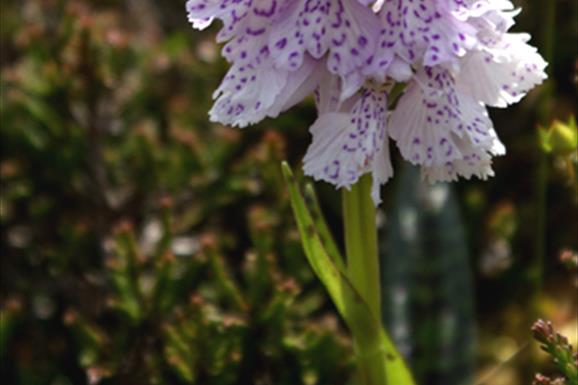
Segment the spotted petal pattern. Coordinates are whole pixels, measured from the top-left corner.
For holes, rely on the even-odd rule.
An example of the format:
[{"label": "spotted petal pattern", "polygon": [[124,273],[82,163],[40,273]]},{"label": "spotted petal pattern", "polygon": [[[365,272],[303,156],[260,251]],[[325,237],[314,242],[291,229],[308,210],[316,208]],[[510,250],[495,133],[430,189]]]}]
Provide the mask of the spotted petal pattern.
[{"label": "spotted petal pattern", "polygon": [[318,60],[327,54],[327,64],[330,72],[341,77],[344,82],[342,98],[347,98],[359,89],[364,82],[363,69],[372,58],[379,29],[379,22],[371,10],[357,2],[348,0],[296,0],[290,6],[284,19],[275,29],[272,34],[270,47],[275,57],[275,63],[278,68],[294,69],[299,67],[307,53]]},{"label": "spotted petal pattern", "polygon": [[256,123],[267,117],[276,117],[281,112],[291,107],[313,92],[319,83],[317,73],[321,70],[316,62],[309,58],[304,63],[298,70],[293,72],[277,70],[273,68],[271,56],[267,52],[256,60],[254,64],[240,64],[234,63],[228,72],[219,88],[215,91],[214,96],[217,100],[210,112],[210,117],[212,121],[243,127]]},{"label": "spotted petal pattern", "polygon": [[489,43],[481,46],[479,50],[472,52],[464,61],[457,79],[459,87],[463,93],[467,93],[489,106],[496,107],[506,107],[521,100],[527,92],[546,79],[545,69],[547,64],[534,48],[526,43],[529,39],[529,35],[523,34],[504,34],[499,41]]},{"label": "spotted petal pattern", "polygon": [[379,13],[383,24],[381,44],[385,44],[395,51],[400,57],[410,64],[419,63],[429,66],[437,65],[442,63],[455,62],[459,57],[463,57],[469,49],[475,45],[476,40],[475,36],[476,31],[473,26],[455,16],[449,6],[450,1],[404,0],[386,0]]},{"label": "spotted petal pattern", "polygon": [[[405,159],[422,167],[423,177],[433,182],[455,180],[460,176],[486,178],[492,175],[492,157],[506,152],[498,138],[486,107],[504,107],[517,102],[533,88],[546,79],[546,63],[534,48],[528,44],[529,35],[509,33],[518,12],[508,0],[187,0],[188,19],[196,29],[204,29],[217,19],[222,23],[216,40],[224,44],[222,55],[231,65],[215,94],[215,103],[210,112],[211,121],[242,127],[257,123],[268,117],[275,117],[311,94],[315,95],[319,116],[310,129],[313,140],[304,159],[305,172],[316,179],[349,189],[364,173],[372,173],[374,180],[373,201],[379,203],[379,187],[393,175],[389,154],[388,138],[393,139]],[[405,89],[393,110],[389,111],[389,96],[396,82],[404,83]]]},{"label": "spotted petal pattern", "polygon": [[[389,179],[393,173],[389,159],[386,131],[387,109],[387,93],[383,91],[369,88],[364,90],[358,95],[344,103],[337,112],[322,112],[310,130],[313,136],[313,141],[304,159],[304,169],[306,174],[311,176],[317,180],[323,180],[334,184],[338,187],[349,187],[356,183],[360,176],[368,172],[372,172],[374,176],[374,189],[373,196],[375,201],[379,203],[379,187]],[[323,105],[331,104],[322,101]]]},{"label": "spotted petal pattern", "polygon": [[451,165],[460,164],[462,160],[470,161],[485,158],[485,153],[500,155],[505,152],[497,137],[484,105],[468,94],[460,93],[456,88],[456,83],[451,71],[427,67],[419,71],[416,82],[410,85],[393,112],[390,121],[390,135],[396,142],[404,158],[414,164],[434,169],[447,167]]}]

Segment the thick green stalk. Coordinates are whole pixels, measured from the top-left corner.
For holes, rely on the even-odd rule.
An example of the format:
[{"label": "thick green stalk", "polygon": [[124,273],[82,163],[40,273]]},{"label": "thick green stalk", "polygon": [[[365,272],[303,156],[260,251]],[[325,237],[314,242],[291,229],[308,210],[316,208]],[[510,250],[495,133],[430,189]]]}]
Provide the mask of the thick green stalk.
[{"label": "thick green stalk", "polygon": [[[343,208],[346,255],[347,255],[347,273],[352,283],[368,304],[373,315],[379,320],[381,311],[379,265],[377,245],[376,210],[371,198],[371,189],[372,179],[370,175],[366,175],[348,191],[344,189],[343,196]],[[376,324],[375,330],[370,330],[352,325],[352,331],[360,377],[363,385],[387,385],[386,364],[379,340],[380,325]]]}]

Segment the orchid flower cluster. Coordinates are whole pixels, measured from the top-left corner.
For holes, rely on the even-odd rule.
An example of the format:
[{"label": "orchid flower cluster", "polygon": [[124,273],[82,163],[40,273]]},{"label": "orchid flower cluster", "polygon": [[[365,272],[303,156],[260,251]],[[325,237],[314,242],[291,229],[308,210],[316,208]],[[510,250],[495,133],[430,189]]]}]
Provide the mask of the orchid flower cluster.
[{"label": "orchid flower cluster", "polygon": [[[509,32],[518,12],[509,0],[188,0],[186,6],[189,20],[195,28],[204,29],[216,18],[223,23],[216,40],[225,43],[222,54],[230,64],[230,69],[214,94],[215,102],[209,114],[212,121],[243,127],[280,114],[310,95],[315,95],[318,117],[310,128],[313,139],[304,159],[304,172],[317,180],[324,180],[338,187],[350,188],[365,173],[373,175],[373,201],[380,203],[380,188],[393,174],[390,158],[389,138],[393,140],[406,160],[421,167],[423,177],[431,182],[456,180],[460,176],[486,178],[493,175],[492,156],[505,154],[505,149],[495,132],[486,107],[504,107],[517,102],[531,89],[544,80],[546,63],[533,46],[527,44],[530,35]],[[394,101],[391,93],[400,83],[404,86],[402,95]]]}]

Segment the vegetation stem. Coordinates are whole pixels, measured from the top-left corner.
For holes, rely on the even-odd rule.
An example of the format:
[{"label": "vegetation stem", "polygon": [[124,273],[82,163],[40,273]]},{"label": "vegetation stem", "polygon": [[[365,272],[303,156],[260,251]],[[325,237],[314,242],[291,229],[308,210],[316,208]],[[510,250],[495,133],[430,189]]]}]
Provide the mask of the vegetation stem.
[{"label": "vegetation stem", "polygon": [[[372,179],[370,175],[365,175],[349,190],[343,190],[343,206],[345,241],[347,260],[347,272],[350,280],[368,304],[374,316],[379,319],[381,312],[379,262],[378,257],[376,219],[376,210],[371,197],[371,189]],[[352,331],[358,362],[359,372],[363,385],[387,385],[386,371],[385,367],[386,363],[383,355],[375,351],[375,341],[368,340],[366,330],[356,330],[354,326]]]}]

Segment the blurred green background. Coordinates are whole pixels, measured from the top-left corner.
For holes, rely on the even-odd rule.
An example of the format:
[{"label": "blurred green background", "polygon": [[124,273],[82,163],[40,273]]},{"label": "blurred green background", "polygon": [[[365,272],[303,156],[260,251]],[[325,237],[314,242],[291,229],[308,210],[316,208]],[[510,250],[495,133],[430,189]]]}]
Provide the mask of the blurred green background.
[{"label": "blurred green background", "polygon": [[[216,385],[350,384],[353,363],[348,335],[302,254],[279,167],[285,158],[297,168],[310,140],[307,129],[316,116],[311,100],[273,120],[242,130],[208,123],[211,95],[227,68],[214,41],[215,27],[202,33],[193,32],[186,20],[183,0],[18,0],[3,0],[1,7],[1,207],[0,377],[8,384],[183,384]],[[578,223],[575,150],[561,149],[548,133],[554,118],[566,122],[576,113],[578,6],[574,0],[516,1],[524,9],[514,30],[532,32],[534,40],[551,63],[551,79],[513,108],[492,111],[495,125],[510,153],[495,162],[496,177],[488,181],[462,181],[453,185],[423,186],[415,171],[394,158],[397,175],[385,188],[380,216],[383,263],[384,320],[423,385],[529,384],[535,371],[551,372],[554,368],[532,342],[530,326],[538,316],[548,318],[576,343],[576,272],[560,261],[578,250]],[[329,224],[339,240],[341,232],[340,196],[331,186],[321,184],[316,187]]]}]

